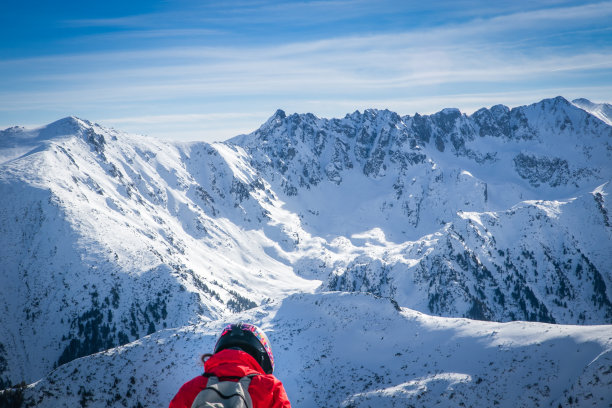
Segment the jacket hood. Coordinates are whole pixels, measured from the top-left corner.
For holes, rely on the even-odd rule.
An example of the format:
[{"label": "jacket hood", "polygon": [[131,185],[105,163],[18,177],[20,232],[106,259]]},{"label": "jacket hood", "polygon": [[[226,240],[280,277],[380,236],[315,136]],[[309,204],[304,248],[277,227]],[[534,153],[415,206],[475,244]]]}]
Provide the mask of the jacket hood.
[{"label": "jacket hood", "polygon": [[224,376],[237,376],[242,377],[251,374],[264,374],[264,371],[254,358],[247,353],[241,350],[229,349],[225,349],[215,354],[206,361],[204,366],[205,372],[214,374],[219,377]]}]

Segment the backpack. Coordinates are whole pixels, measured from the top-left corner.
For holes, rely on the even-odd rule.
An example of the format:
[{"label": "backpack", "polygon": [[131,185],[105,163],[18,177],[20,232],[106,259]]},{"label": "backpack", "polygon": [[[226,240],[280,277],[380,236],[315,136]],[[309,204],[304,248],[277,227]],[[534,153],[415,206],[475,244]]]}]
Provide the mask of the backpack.
[{"label": "backpack", "polygon": [[[260,374],[253,374],[242,377],[237,382],[233,381],[220,381],[218,377],[212,374],[207,373],[203,374],[208,378],[207,386],[196,397],[191,408],[253,408],[252,401],[248,389],[252,378]],[[230,378],[239,378],[237,377],[227,377]]]}]

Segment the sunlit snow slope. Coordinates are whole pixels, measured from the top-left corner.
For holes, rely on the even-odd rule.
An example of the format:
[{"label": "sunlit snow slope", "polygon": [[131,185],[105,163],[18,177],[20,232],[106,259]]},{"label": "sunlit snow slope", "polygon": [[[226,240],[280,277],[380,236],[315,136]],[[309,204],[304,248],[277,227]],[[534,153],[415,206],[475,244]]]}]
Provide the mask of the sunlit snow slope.
[{"label": "sunlit snow slope", "polygon": [[[274,214],[250,200],[243,204],[246,185],[258,180],[255,174],[244,170],[237,148],[199,144],[178,146],[107,130],[75,118],[67,118],[38,130],[10,129],[3,134],[3,144],[30,145],[28,150],[6,160],[0,171],[1,253],[0,295],[3,312],[0,316],[0,355],[8,364],[0,365],[1,377],[8,383],[21,379],[35,380],[57,365],[88,354],[136,339],[161,329],[219,317],[224,313],[245,309],[296,291],[313,291],[321,282],[302,279],[293,273],[291,266],[268,255],[282,244],[283,226],[262,223]],[[272,209],[281,205],[270,195],[267,205]]]},{"label": "sunlit snow slope", "polygon": [[[467,116],[452,108],[427,116],[401,116],[389,111],[368,110],[332,120],[277,111],[258,131],[220,143],[171,143],[124,133],[71,117],[38,129],[10,128],[0,132],[0,229],[0,386],[47,378],[26,391],[31,398],[43,399],[49,380],[64,387],[68,368],[107,363],[105,358],[131,349],[139,356],[153,340],[194,329],[172,329],[143,340],[145,335],[198,323],[212,336],[222,322],[236,319],[234,314],[260,306],[253,319],[267,323],[278,317],[270,311],[307,299],[303,313],[331,313],[327,326],[346,318],[329,305],[371,302],[369,297],[341,295],[346,292],[368,292],[403,310],[388,321],[402,321],[411,313],[455,327],[465,320],[441,320],[417,314],[506,322],[517,320],[564,324],[608,325],[612,323],[612,231],[609,196],[612,173],[612,127],[582,105],[559,97],[512,109],[499,105]],[[386,406],[405,406],[424,389],[446,390],[451,382],[466,392],[483,382],[462,361],[430,374],[419,358],[413,372],[392,370],[406,381],[388,384],[379,378],[349,389],[356,379],[334,385],[309,378],[310,390],[300,391],[295,379],[321,352],[314,348],[304,361],[295,361],[296,372],[285,371],[296,406],[322,406],[305,395],[345,388],[334,401],[355,406],[384,397]],[[472,322],[486,332],[508,327],[549,330],[553,339],[568,333],[579,349],[594,341],[607,362],[609,325],[575,329],[519,323],[510,326]],[[591,373],[587,360],[563,368],[565,386],[537,389],[542,402],[577,396],[582,370]],[[105,406],[112,372],[101,370],[91,382],[77,375],[74,387],[97,383],[106,396],[71,390],[76,398],[92,399],[92,406]],[[149,378],[139,388],[160,389],[162,400],[185,378],[172,374],[172,381]],[[205,341],[176,358],[178,374],[209,343]],[[318,295],[286,298],[295,293],[330,292],[325,310],[310,305]],[[291,344],[305,328],[288,334],[279,352],[292,362]],[[549,357],[555,363],[537,378],[558,374],[559,356],[570,349],[560,348]],[[136,379],[162,367],[131,361]],[[469,332],[465,344],[474,344],[478,353],[489,353],[479,334]],[[128,406],[153,402],[132,388]],[[523,341],[535,347],[529,333],[510,342],[514,354]],[[381,331],[371,324],[360,333],[377,339]],[[345,364],[357,367],[360,355],[343,355]],[[364,346],[354,332],[347,336],[351,348]],[[54,391],[51,405],[73,398]],[[76,358],[107,349],[113,350],[65,365]],[[428,324],[413,329],[437,338]],[[499,381],[512,388],[512,375],[505,373]],[[304,342],[317,342],[314,332],[308,330]],[[160,361],[183,350],[161,352]],[[426,341],[420,354],[435,352]],[[501,369],[491,353],[492,369]],[[371,348],[384,347],[371,339]],[[124,386],[132,381],[121,374]],[[540,360],[529,367],[544,367]]]},{"label": "sunlit snow slope", "polygon": [[573,104],[579,107],[592,114],[603,121],[609,125],[612,125],[612,106],[608,103],[595,103],[583,98],[572,100]]},{"label": "sunlit snow slope", "polygon": [[[362,294],[327,293],[314,295],[293,295],[280,302],[235,315],[233,319],[259,322],[269,335],[277,364],[276,374],[283,382],[293,406],[313,408],[320,407],[537,407],[561,406],[606,407],[612,403],[612,326],[568,326],[521,322],[500,323],[433,317],[407,309],[396,310],[389,301]],[[41,407],[67,407],[82,404],[93,407],[134,406],[164,406],[171,399],[183,382],[203,373],[197,357],[212,348],[224,321],[215,321],[177,329],[164,330],[127,345],[66,364],[24,392],[25,401]]]}]

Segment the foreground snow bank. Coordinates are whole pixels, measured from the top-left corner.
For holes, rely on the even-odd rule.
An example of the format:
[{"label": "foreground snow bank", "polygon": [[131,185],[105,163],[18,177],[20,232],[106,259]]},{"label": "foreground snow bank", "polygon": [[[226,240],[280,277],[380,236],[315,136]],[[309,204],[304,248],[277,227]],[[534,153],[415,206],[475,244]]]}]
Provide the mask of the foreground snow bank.
[{"label": "foreground snow bank", "polygon": [[248,320],[259,324],[269,335],[277,361],[276,375],[282,380],[295,407],[342,406],[346,407],[469,406],[606,406],[612,402],[612,326],[572,326],[522,322],[498,323],[429,316],[412,310],[396,308],[386,300],[367,295],[332,292],[321,294],[298,294],[268,305],[212,322],[161,331],[127,345],[73,361],[61,367],[24,390],[25,402],[41,407],[65,407],[79,405],[93,407],[120,406],[165,406],[182,383],[200,373],[199,355],[212,349],[219,330],[228,321]]}]

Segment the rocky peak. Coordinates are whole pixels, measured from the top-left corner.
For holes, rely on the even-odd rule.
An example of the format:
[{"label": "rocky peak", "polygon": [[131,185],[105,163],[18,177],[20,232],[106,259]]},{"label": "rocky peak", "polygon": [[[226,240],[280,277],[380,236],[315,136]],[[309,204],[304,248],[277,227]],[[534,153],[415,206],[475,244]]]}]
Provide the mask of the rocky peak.
[{"label": "rocky peak", "polygon": [[[494,142],[484,148],[476,142],[476,138],[490,137],[516,143],[539,143],[544,141],[554,149],[558,135],[576,138],[583,134],[594,135],[611,133],[611,129],[604,129],[595,121],[587,121],[589,115],[562,97],[555,97],[530,105],[511,109],[503,105],[495,105],[488,109],[483,108],[468,116],[453,108],[448,108],[431,115],[400,116],[388,110],[368,109],[362,112],[358,110],[339,119],[322,119],[310,114],[293,114],[288,116],[280,109],[259,129],[250,135],[232,140],[249,151],[255,156],[264,156],[253,163],[273,163],[273,167],[294,181],[285,180],[292,185],[291,191],[298,192],[297,187],[316,184],[325,179],[338,183],[343,179],[342,173],[349,169],[360,168],[366,176],[376,178],[389,174],[388,169],[399,163],[403,173],[409,164],[423,163],[427,156],[427,152],[439,152],[468,158],[479,164],[497,160],[499,146]],[[561,151],[559,156],[551,156],[546,163],[568,163],[568,174],[588,174],[579,168],[572,169],[570,162]],[[521,160],[521,178],[527,173],[522,164],[534,163],[532,167],[541,162],[540,158],[532,155],[530,160]],[[552,183],[552,185],[565,185],[570,179],[564,176],[563,183]],[[397,169],[391,172],[397,175]]]},{"label": "rocky peak", "polygon": [[497,105],[492,106],[490,110],[492,114],[496,117],[501,117],[508,114],[510,110],[507,106],[501,104],[497,104]]},{"label": "rocky peak", "polygon": [[[259,129],[250,135],[232,140],[233,143],[239,144],[254,155],[265,155],[266,159],[253,161],[254,163],[269,162],[286,177],[285,183],[292,186],[286,191],[297,191],[297,186],[315,185],[325,178],[337,182],[342,179],[340,173],[350,168],[361,168],[366,175],[376,177],[384,174],[384,163],[388,158],[391,151],[396,151],[398,146],[405,144],[408,137],[408,131],[405,124],[397,113],[387,110],[367,109],[363,113],[356,111],[340,119],[321,119],[311,114],[294,114],[287,116],[279,110]],[[261,171],[270,171],[262,167]]]},{"label": "rocky peak", "polygon": [[277,109],[277,110],[272,117],[273,118],[277,118],[281,120],[285,119],[286,117],[286,113],[281,109]]},{"label": "rocky peak", "polygon": [[284,122],[286,118],[286,114],[283,110],[279,109],[259,128],[260,133],[267,133],[272,131],[276,128],[281,127]]}]

